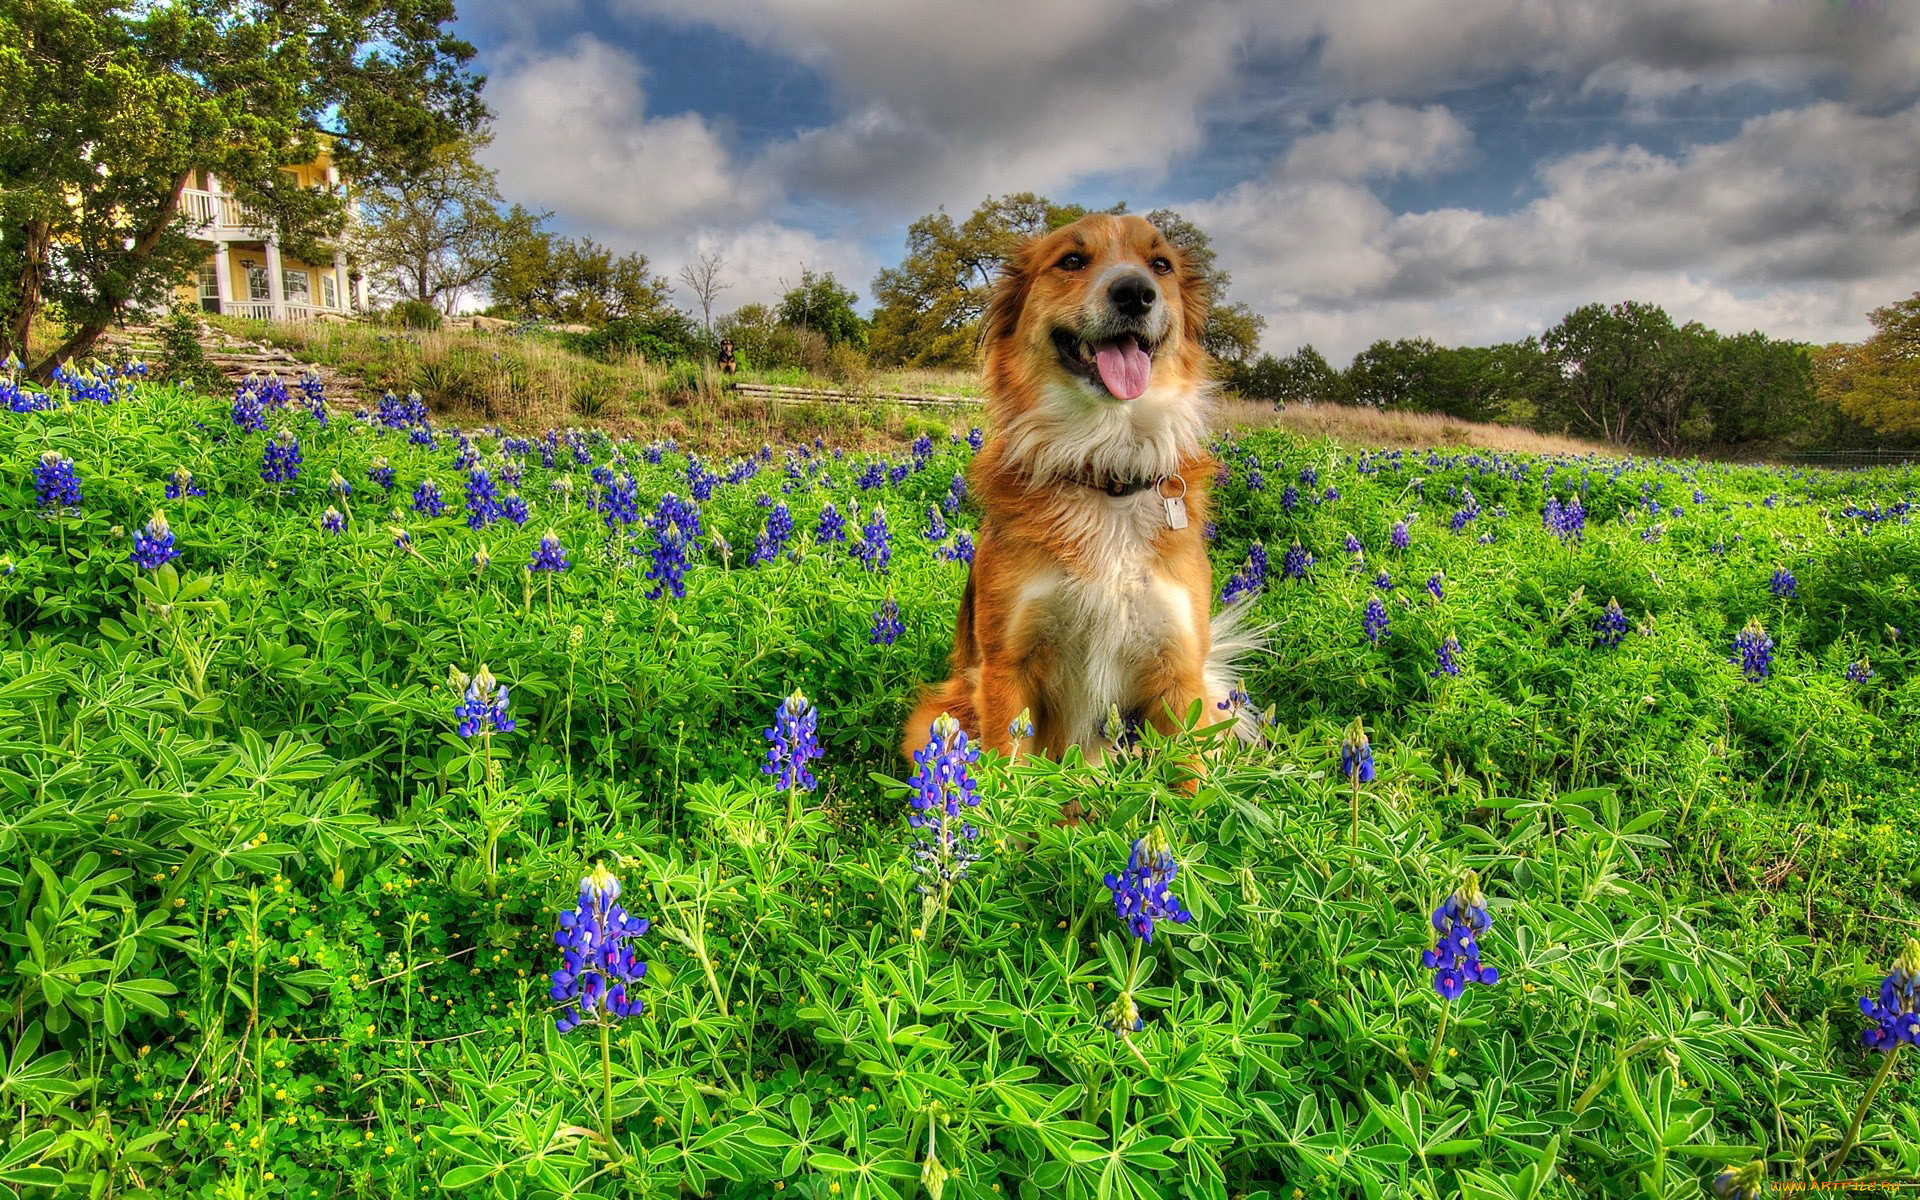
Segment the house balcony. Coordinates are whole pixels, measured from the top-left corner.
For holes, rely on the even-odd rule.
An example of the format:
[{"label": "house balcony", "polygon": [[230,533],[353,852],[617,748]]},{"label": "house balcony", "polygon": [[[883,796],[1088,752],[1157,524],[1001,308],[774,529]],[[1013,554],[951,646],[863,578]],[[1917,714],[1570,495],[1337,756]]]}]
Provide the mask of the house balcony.
[{"label": "house balcony", "polygon": [[273,226],[272,221],[241,203],[238,197],[228,193],[188,188],[181,189],[180,210],[194,236],[208,240],[229,240],[262,239],[270,236]]}]

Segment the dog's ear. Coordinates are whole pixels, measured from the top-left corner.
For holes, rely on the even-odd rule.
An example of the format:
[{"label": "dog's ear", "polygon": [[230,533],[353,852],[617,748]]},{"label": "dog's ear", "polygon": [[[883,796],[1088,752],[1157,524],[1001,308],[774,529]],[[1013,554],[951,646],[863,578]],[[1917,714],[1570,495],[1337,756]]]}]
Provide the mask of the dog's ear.
[{"label": "dog's ear", "polygon": [[1025,243],[1003,262],[999,270],[982,327],[984,339],[989,343],[1011,339],[1017,327],[1033,277],[1033,252],[1039,241],[1036,237]]},{"label": "dog's ear", "polygon": [[1187,338],[1204,353],[1203,334],[1212,300],[1207,280],[1192,265],[1187,255],[1176,246],[1170,246],[1175,267],[1175,274],[1179,282],[1183,329]]}]

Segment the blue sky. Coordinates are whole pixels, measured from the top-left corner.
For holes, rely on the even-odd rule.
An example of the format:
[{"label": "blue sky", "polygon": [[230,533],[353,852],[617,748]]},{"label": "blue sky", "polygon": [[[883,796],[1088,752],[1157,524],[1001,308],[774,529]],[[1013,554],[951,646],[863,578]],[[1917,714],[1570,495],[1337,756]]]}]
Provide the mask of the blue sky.
[{"label": "blue sky", "polygon": [[1281,354],[1310,341],[1339,362],[1378,337],[1419,336],[1475,344],[1537,332],[1586,300],[1652,299],[1684,319],[1821,341],[1861,336],[1867,309],[1912,294],[1920,277],[1920,5],[1777,0],[1043,0],[979,0],[935,5],[896,0],[466,0],[458,29],[478,46],[497,136],[486,154],[508,198],[552,211],[556,228],[647,253],[664,272],[705,251],[727,260],[721,309],[772,297],[804,267],[832,271],[866,297],[875,270],[900,258],[907,223],[939,206],[963,215],[988,195],[1023,189],[1092,205],[1175,206],[1213,234],[1234,291],[1268,318],[1266,347]]}]

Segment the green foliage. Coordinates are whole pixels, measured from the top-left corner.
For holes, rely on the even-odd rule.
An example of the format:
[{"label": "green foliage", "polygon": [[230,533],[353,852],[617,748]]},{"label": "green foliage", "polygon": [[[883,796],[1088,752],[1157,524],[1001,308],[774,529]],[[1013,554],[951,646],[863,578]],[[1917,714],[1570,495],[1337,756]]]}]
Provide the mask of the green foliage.
[{"label": "green foliage", "polygon": [[[1920,679],[1907,632],[1920,627],[1920,534],[1902,520],[1911,472],[1792,472],[1680,463],[1365,455],[1263,433],[1226,446],[1213,558],[1222,577],[1262,538],[1277,567],[1253,610],[1275,633],[1247,684],[1269,718],[1260,744],[1223,747],[1189,791],[1187,762],[1220,731],[1158,736],[1096,764],[982,756],[979,860],[943,908],[917,896],[896,738],[915,684],[943,672],[965,571],[913,531],[968,461],[966,445],[936,437],[929,467],[878,493],[856,489],[857,456],[771,462],[707,499],[684,598],[646,599],[646,537],[608,530],[586,463],[517,451],[533,521],[468,529],[447,433],[431,448],[336,414],[326,429],[291,411],[306,468],[288,489],[259,481],[261,435],[234,430],[224,400],[143,384],[119,403],[0,417],[0,973],[13,1014],[0,1045],[0,1179],[24,1194],[646,1196],[1430,1197],[1699,1196],[1702,1182],[1759,1154],[1772,1181],[1920,1172],[1920,1101],[1908,1059],[1894,1067],[1847,1162],[1825,1165],[1879,1061],[1857,1048],[1857,1006],[1920,911]],[[631,909],[651,919],[644,1014],[617,1028],[604,1066],[591,1032],[551,1032],[552,922],[595,862],[622,876]],[[1483,952],[1503,978],[1444,1007],[1419,964],[1432,910],[1473,868],[1492,900]],[[1103,881],[1150,829],[1170,838],[1193,921],[1127,946]],[[773,707],[797,686],[820,705],[821,782],[796,819],[760,769]],[[886,506],[896,534],[891,574],[871,574],[810,535],[827,500]],[[447,670],[485,664],[511,687],[515,731],[461,740]],[[47,447],[72,456],[86,488],[77,513],[38,513],[28,471]],[[645,509],[689,487],[685,455],[623,445]],[[767,493],[792,505],[797,558],[746,567]],[[1751,682],[1727,661],[1732,631],[1757,614],[1778,644],[1773,674]],[[161,506],[183,557],[153,573],[132,566],[127,535]],[[1556,494],[1584,491],[1586,539],[1563,546],[1539,525],[1546,466]],[[1356,791],[1337,772],[1341,729],[1358,714],[1372,734],[1379,778]],[[1595,648],[1591,620],[1616,595],[1636,624],[1619,647]],[[541,578],[523,570],[549,524],[569,548],[570,570]],[[431,475],[456,506],[440,519],[405,512],[406,496]],[[1339,495],[1287,509],[1279,489],[1309,467]],[[892,594],[907,628],[893,646],[869,641],[871,613]],[[1384,594],[1393,628],[1377,647],[1360,636],[1359,606]],[[1297,537],[1320,561],[1304,580],[1278,578],[1279,549]],[[1101,1024],[1122,991],[1142,1009],[1144,1029],[1124,1038]],[[1451,631],[1464,645],[1459,677],[1434,676],[1434,648]],[[502,479],[504,439],[469,432],[472,449]],[[1446,519],[1470,486],[1483,510],[1456,535]],[[179,465],[207,495],[164,500]],[[1422,511],[1404,552],[1387,535],[1411,507]],[[392,496],[366,478],[376,455],[396,470]],[[1367,571],[1348,570],[1345,534],[1363,540]],[[1797,572],[1793,596],[1768,591],[1777,566]],[[1853,685],[1844,666],[1870,654],[1874,680]],[[588,434],[593,467],[617,447]],[[616,1145],[596,1132],[610,1099]],[[1444,571],[1445,601],[1418,585]],[[1251,454],[1270,483],[1246,488]]]},{"label": "green foliage", "polygon": [[202,317],[198,311],[188,306],[178,306],[168,317],[160,330],[162,357],[159,367],[159,377],[169,381],[210,391],[223,388],[225,381],[221,373],[207,362],[200,339]]},{"label": "green foliage", "polygon": [[535,234],[541,218],[516,205],[504,213],[495,172],[480,165],[472,155],[487,144],[491,135],[475,135],[433,149],[423,167],[356,181],[356,197],[364,215],[353,230],[356,253],[381,292],[435,306],[448,306],[469,290],[485,286],[499,272],[511,249]]},{"label": "green foliage", "polygon": [[672,363],[699,356],[701,346],[700,331],[686,315],[668,306],[643,316],[624,316],[612,318],[598,328],[586,333],[566,335],[566,342],[578,352],[604,362],[616,361],[626,355],[639,355],[653,362]]},{"label": "green foliage", "polygon": [[1881,434],[1920,434],[1920,292],[1905,300],[1878,308],[1868,315],[1875,332],[1860,346],[1833,345],[1822,358],[1819,385],[1820,396],[1850,418],[1860,421]]},{"label": "green foliage", "polygon": [[859,350],[868,344],[868,323],[855,309],[858,299],[854,292],[839,285],[830,271],[820,276],[809,270],[803,270],[798,284],[784,293],[776,311],[779,323],[793,329],[816,332],[830,348],[846,345]]},{"label": "green foliage", "polygon": [[0,105],[9,117],[0,127],[0,260],[17,266],[0,288],[0,352],[25,345],[30,324],[49,303],[73,330],[33,372],[44,381],[59,362],[88,353],[97,337],[126,307],[160,301],[202,255],[190,240],[177,195],[195,171],[212,171],[246,204],[267,215],[293,253],[340,229],[340,200],[322,189],[301,188],[282,167],[312,160],[326,145],[346,167],[361,173],[417,165],[428,150],[471,128],[479,119],[478,81],[464,70],[473,49],[444,30],[454,16],[450,0],[288,0],[268,6],[224,0],[162,5],[35,0],[0,12]]},{"label": "green foliage", "polygon": [[402,328],[421,330],[437,330],[443,322],[442,314],[434,305],[418,299],[405,299],[395,303],[388,313],[389,321]]},{"label": "green foliage", "polygon": [[[537,228],[537,219],[527,218],[516,223],[503,242],[501,262],[488,279],[495,314],[597,325],[624,318],[644,323],[664,317],[670,310],[668,280],[653,273],[647,255],[635,251],[618,256],[589,238],[569,239]],[[526,218],[517,207],[514,214]]]}]

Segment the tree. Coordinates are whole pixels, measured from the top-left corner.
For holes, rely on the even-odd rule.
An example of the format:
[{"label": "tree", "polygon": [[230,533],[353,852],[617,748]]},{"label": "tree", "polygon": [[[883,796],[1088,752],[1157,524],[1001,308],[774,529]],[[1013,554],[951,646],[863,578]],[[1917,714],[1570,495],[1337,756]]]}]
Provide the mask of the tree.
[{"label": "tree", "polygon": [[1282,359],[1266,353],[1250,365],[1243,364],[1230,372],[1229,379],[1235,391],[1244,398],[1266,400],[1278,404],[1340,400],[1344,395],[1342,377],[1313,346],[1309,344]]},{"label": "tree", "polygon": [[377,289],[389,295],[438,305],[451,314],[463,292],[487,282],[504,264],[510,247],[534,233],[544,218],[517,206],[502,214],[495,172],[478,164],[472,155],[491,139],[478,134],[434,149],[424,170],[380,175],[361,183],[363,221],[356,235],[356,248]]},{"label": "tree", "polygon": [[1209,235],[1174,210],[1162,208],[1150,211],[1145,217],[1184,255],[1189,267],[1202,279],[1212,301],[1202,337],[1207,352],[1230,374],[1256,354],[1267,321],[1246,304],[1226,299],[1231,276],[1219,263]]},{"label": "tree", "polygon": [[1609,306],[1594,303],[1573,311],[1540,339],[1560,370],[1562,382],[1555,394],[1555,414],[1569,431],[1623,445],[1644,441],[1664,451],[1676,449],[1687,436],[1705,433],[1695,410],[1701,395],[1697,384],[1714,366],[1713,335],[1695,322],[1679,328],[1659,305],[1628,302]]},{"label": "tree", "polygon": [[625,318],[647,321],[669,308],[669,283],[652,272],[647,256],[635,251],[616,257],[611,250],[587,238],[575,240],[536,230],[516,230],[503,249],[501,262],[490,283],[495,310],[533,318],[594,324]]},{"label": "tree", "polygon": [[855,293],[839,285],[831,271],[819,276],[804,268],[798,285],[787,290],[780,301],[777,311],[780,323],[791,328],[812,330],[822,336],[829,347],[843,343],[862,349],[869,343],[869,325],[854,307],[858,299]]},{"label": "tree", "polygon": [[701,310],[703,326],[708,342],[712,342],[712,309],[719,293],[732,285],[720,281],[720,274],[725,266],[724,260],[718,253],[705,253],[691,263],[683,264],[678,274],[679,279],[687,286]]},{"label": "tree", "polygon": [[715,330],[717,337],[734,341],[737,358],[741,367],[770,368],[799,366],[802,356],[796,331],[782,325],[774,310],[761,303],[750,303],[717,320]]},{"label": "tree", "polygon": [[195,170],[212,170],[248,205],[276,224],[282,242],[296,251],[340,229],[344,212],[337,195],[300,187],[282,167],[312,160],[325,147],[353,177],[423,165],[429,151],[474,129],[484,115],[477,79],[465,70],[474,49],[443,29],[455,16],[451,0],[187,0],[160,5],[120,0],[81,5],[65,0],[13,0],[0,16],[0,209],[0,353],[25,348],[33,321],[51,303],[70,326],[67,338],[31,372],[44,381],[58,364],[86,352],[127,306],[158,304],[199,258],[179,209],[179,194]]},{"label": "tree", "polygon": [[1087,215],[1084,206],[1056,204],[1031,192],[988,198],[961,223],[942,210],[916,220],[908,229],[907,254],[899,267],[883,269],[874,280],[875,311],[872,323],[871,350],[876,362],[917,366],[964,366],[972,363],[979,338],[978,324],[1001,265],[1028,239]]},{"label": "tree", "polygon": [[1842,413],[1882,434],[1909,434],[1920,432],[1920,291],[1910,298],[1874,310],[1868,316],[1874,332],[1859,345],[1836,344],[1823,351],[1819,359],[1818,390],[1821,399],[1837,407]]}]

